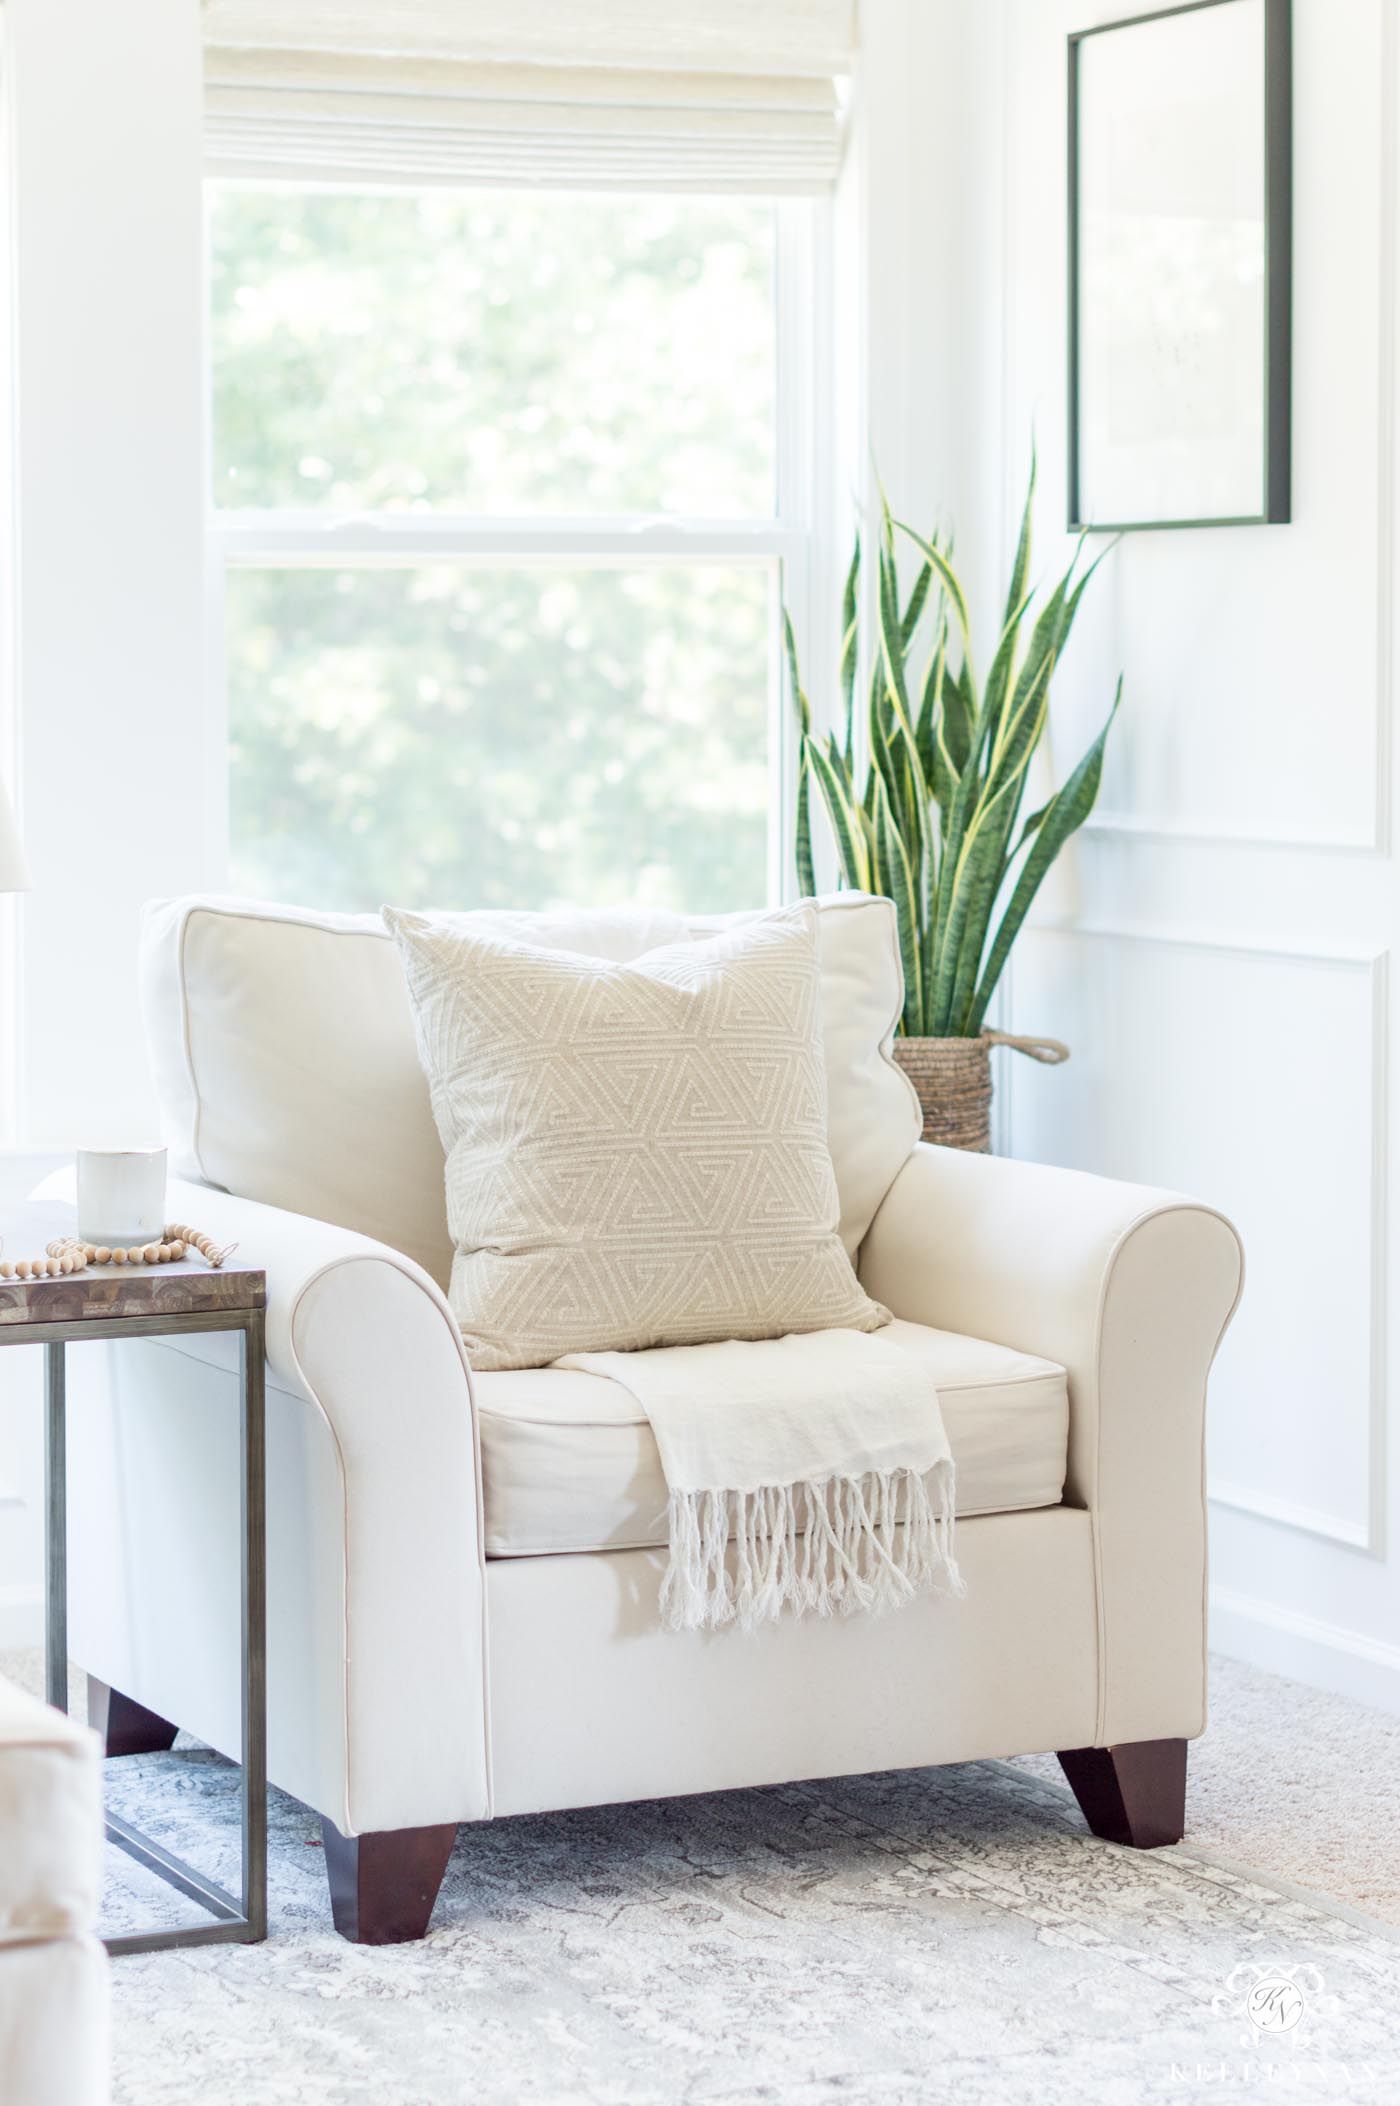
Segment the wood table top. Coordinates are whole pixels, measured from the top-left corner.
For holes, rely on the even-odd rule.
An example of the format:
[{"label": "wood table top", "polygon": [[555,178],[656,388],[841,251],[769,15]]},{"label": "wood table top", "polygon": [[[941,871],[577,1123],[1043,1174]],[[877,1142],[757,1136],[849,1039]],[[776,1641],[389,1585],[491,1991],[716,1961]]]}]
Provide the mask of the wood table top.
[{"label": "wood table top", "polygon": [[[0,1279],[0,1325],[76,1322],[123,1317],[172,1317],[254,1309],[266,1306],[265,1272],[238,1266],[236,1252],[217,1270],[192,1251],[183,1259],[163,1264],[91,1265],[81,1273],[56,1278]],[[11,1261],[42,1257],[50,1240],[76,1235],[76,1208],[56,1202],[29,1202],[0,1214],[0,1257]]]}]

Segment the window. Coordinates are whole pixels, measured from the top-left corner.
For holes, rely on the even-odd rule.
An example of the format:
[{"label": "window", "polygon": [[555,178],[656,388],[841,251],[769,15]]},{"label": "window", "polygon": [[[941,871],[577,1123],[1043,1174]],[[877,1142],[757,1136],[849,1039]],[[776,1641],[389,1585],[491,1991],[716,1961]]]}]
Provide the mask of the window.
[{"label": "window", "polygon": [[821,204],[740,197],[350,187],[214,181],[210,186],[211,485],[228,727],[230,874],[237,889],[331,907],[596,903],[630,899],[708,912],[754,904],[780,884],[784,729],[777,643],[781,571],[800,608],[810,534],[810,348],[788,318],[809,314]]}]

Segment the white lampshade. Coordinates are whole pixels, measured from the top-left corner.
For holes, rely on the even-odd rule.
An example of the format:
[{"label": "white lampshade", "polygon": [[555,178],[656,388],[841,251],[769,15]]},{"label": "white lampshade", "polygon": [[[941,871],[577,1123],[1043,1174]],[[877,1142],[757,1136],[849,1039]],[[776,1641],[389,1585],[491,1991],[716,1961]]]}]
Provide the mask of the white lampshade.
[{"label": "white lampshade", "polygon": [[0,892],[16,892],[30,890],[31,880],[21,844],[10,798],[5,786],[0,783]]}]

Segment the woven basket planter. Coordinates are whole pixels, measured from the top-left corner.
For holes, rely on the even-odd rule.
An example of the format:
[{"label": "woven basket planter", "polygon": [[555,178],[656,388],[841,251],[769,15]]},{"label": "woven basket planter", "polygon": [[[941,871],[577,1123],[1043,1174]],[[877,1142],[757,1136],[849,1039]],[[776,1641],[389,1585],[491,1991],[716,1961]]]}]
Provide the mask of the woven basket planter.
[{"label": "woven basket planter", "polygon": [[923,1115],[923,1140],[975,1152],[989,1152],[992,1091],[990,1055],[993,1045],[1003,1044],[1043,1063],[1056,1064],[1068,1058],[1068,1048],[1057,1040],[1022,1037],[989,1031],[972,1038],[896,1037],[893,1042],[893,1055],[914,1086]]},{"label": "woven basket planter", "polygon": [[989,1034],[973,1038],[895,1037],[893,1055],[915,1088],[923,1115],[923,1140],[976,1152],[990,1151],[990,1114],[992,1095]]}]

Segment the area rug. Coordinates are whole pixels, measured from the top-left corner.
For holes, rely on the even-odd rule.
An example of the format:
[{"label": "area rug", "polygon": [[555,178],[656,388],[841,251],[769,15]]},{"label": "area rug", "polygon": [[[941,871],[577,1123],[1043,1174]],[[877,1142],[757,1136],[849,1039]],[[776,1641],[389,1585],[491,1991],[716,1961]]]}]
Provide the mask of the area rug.
[{"label": "area rug", "polygon": [[[460,1833],[429,1938],[415,1947],[357,1949],[331,1932],[318,1825],[295,1801],[272,1794],[271,1938],[259,1947],[198,1949],[115,1961],[117,2106],[350,2106],[670,2106],[827,2106],[827,2102],[958,2102],[958,2106],[1125,2106],[1184,2099],[1393,2101],[1400,2096],[1400,1942],[1382,1925],[1185,1848],[1137,1854],[1092,1839],[1066,1792],[1013,1766],[991,1763],[500,1821]],[[115,1807],[229,1882],[237,1864],[237,1772],[204,1751],[111,1764],[108,1795]],[[150,1920],[169,1908],[164,1891],[113,1851],[112,1924]]]}]

